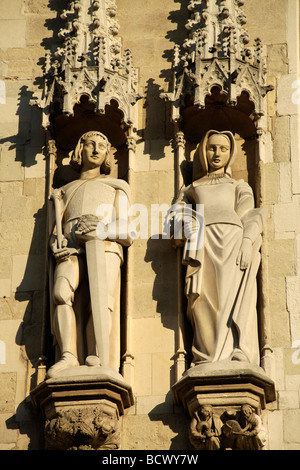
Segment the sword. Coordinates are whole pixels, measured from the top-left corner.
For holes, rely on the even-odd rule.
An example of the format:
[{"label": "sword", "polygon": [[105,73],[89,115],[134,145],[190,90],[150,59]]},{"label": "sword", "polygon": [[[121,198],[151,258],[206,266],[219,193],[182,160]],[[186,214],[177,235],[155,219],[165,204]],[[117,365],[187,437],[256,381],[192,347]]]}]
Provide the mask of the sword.
[{"label": "sword", "polygon": [[92,315],[94,328],[95,341],[101,365],[104,366],[108,366],[109,358],[109,319],[107,287],[107,279],[104,241],[100,239],[96,238],[85,242],[86,258],[90,291]]}]

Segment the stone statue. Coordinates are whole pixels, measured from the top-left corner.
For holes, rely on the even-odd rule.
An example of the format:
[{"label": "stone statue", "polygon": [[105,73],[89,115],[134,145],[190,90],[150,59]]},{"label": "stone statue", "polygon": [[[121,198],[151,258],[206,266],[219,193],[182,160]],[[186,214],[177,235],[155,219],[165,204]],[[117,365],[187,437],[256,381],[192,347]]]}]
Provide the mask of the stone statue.
[{"label": "stone statue", "polygon": [[174,215],[174,243],[178,243],[176,239],[176,228],[184,221],[184,243],[183,262],[187,267],[185,292],[188,299],[188,309],[187,314],[193,329],[193,364],[226,360],[246,361],[259,365],[259,349],[256,305],[257,295],[256,277],[260,262],[261,235],[264,222],[264,211],[255,207],[253,192],[248,183],[242,180],[233,180],[230,169],[236,154],[236,142],[230,131],[219,132],[212,130],[206,134],[196,151],[193,166],[194,176],[192,184],[182,189],[176,202],[177,206]]},{"label": "stone statue", "polygon": [[79,178],[54,191],[52,198],[50,245],[56,262],[53,271],[52,295],[54,304],[51,316],[51,325],[57,352],[56,362],[48,371],[48,377],[52,377],[66,369],[80,365],[95,366],[99,365],[106,366],[118,371],[120,359],[120,267],[123,262],[123,246],[129,246],[132,241],[127,232],[127,215],[126,204],[130,202],[130,193],[128,184],[124,181],[110,177],[110,145],[106,136],[99,132],[93,131],[86,133],[80,138],[69,162],[79,171]]},{"label": "stone statue", "polygon": [[219,417],[214,415],[212,406],[208,405],[202,405],[199,410],[199,412],[195,412],[195,416],[192,418],[189,429],[189,440],[193,447],[197,450],[219,450],[221,446],[220,441],[220,435],[221,437],[223,423]]},{"label": "stone statue", "polygon": [[231,448],[239,450],[260,450],[266,445],[266,432],[262,424],[261,418],[256,414],[253,408],[250,405],[246,404],[241,406],[240,412],[234,414],[234,419],[231,419],[225,422],[222,431],[227,441],[231,440]]}]

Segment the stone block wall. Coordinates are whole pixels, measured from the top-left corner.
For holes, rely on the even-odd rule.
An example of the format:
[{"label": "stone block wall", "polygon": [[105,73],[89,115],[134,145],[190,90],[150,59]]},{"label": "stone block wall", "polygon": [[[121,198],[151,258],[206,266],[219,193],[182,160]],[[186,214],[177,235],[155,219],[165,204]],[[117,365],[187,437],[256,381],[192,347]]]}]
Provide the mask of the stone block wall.
[{"label": "stone block wall", "polygon": [[40,126],[40,112],[29,104],[34,92],[40,85],[41,70],[40,61],[44,54],[43,42],[47,40],[49,32],[45,24],[56,14],[47,7],[45,2],[37,2],[18,0],[12,2],[5,0],[1,3],[0,22],[0,86],[1,90],[0,109],[0,260],[0,340],[1,344],[0,369],[1,396],[0,401],[0,449],[27,449],[36,425],[33,419],[28,398],[36,361],[40,354],[45,262],[45,179],[46,163],[43,149],[45,138]]},{"label": "stone block wall", "polygon": [[[267,139],[262,168],[263,188],[262,203],[268,210],[269,215],[263,243],[263,267],[266,273],[264,308],[264,314],[268,320],[269,343],[273,351],[272,365],[270,369],[276,384],[277,402],[270,405],[266,418],[268,424],[270,449],[296,450],[300,448],[299,431],[299,380],[300,374],[299,335],[299,303],[297,299],[299,291],[299,188],[299,163],[300,159],[299,148],[299,71],[299,2],[289,0],[282,2],[266,1],[259,5],[254,2],[245,2],[245,11],[248,17],[248,29],[251,36],[259,34],[267,49],[268,83],[273,84],[274,90],[268,94],[268,129],[270,134]],[[257,11],[261,12],[253,20]]]},{"label": "stone block wall", "polygon": [[[39,449],[42,445],[40,422],[32,412],[29,397],[30,388],[35,382],[36,365],[41,351],[43,297],[45,278],[45,179],[47,168],[44,132],[40,129],[41,115],[38,109],[29,105],[34,93],[41,93],[43,56],[51,47],[55,33],[59,29],[61,1],[27,0],[2,0],[0,17],[0,449]],[[131,247],[131,266],[128,279],[130,330],[130,350],[134,357],[132,380],[135,404],[123,420],[122,445],[124,449],[187,449],[186,428],[188,420],[182,410],[174,407],[170,389],[175,380],[174,358],[177,332],[176,254],[162,235],[161,227],[156,238],[150,239],[151,204],[171,205],[175,195],[174,142],[166,106],[159,94],[168,91],[171,74],[172,52],[175,43],[180,44],[186,39],[187,2],[168,0],[117,0],[117,14],[123,46],[131,50],[134,65],[139,71],[139,92],[145,97],[138,103],[137,150],[131,177],[133,201],[146,206],[149,212],[149,233]],[[276,383],[277,399],[264,413],[264,422],[269,432],[269,449],[300,449],[300,351],[300,206],[299,41],[299,2],[295,0],[246,0],[244,7],[251,44],[258,35],[265,46],[269,82],[275,89],[267,95],[268,106],[267,127],[263,155],[259,156],[262,182],[261,204],[268,209],[268,220],[263,242],[263,310],[266,320],[267,341],[272,351],[269,371]]]}]

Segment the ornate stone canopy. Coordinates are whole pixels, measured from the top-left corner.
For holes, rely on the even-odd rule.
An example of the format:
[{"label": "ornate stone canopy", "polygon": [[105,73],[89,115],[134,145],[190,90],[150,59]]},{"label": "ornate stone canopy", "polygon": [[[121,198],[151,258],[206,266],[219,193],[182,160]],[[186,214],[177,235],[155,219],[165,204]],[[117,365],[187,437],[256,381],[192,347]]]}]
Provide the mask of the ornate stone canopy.
[{"label": "ornate stone canopy", "polygon": [[246,16],[242,8],[244,0],[223,0],[219,2],[208,0],[192,1],[187,6],[189,13],[189,18],[186,24],[188,35],[183,45],[183,54],[178,44],[175,46],[173,64],[173,79],[171,91],[161,96],[171,103],[171,121],[181,123],[181,129],[189,140],[199,141],[199,133],[203,135],[208,129],[218,127],[218,130],[235,128],[235,131],[247,137],[252,136],[255,132],[255,125],[252,123],[264,114],[264,96],[273,88],[266,85],[266,71],[261,40],[257,38],[253,46],[249,47],[249,36],[245,28]]},{"label": "ornate stone canopy", "polygon": [[66,7],[59,17],[65,22],[65,26],[59,30],[58,37],[61,43],[53,54],[48,53],[45,60],[44,77],[44,89],[43,96],[32,103],[37,105],[43,110],[43,119],[42,126],[46,130],[53,126],[54,136],[58,145],[61,143],[60,135],[63,130],[64,147],[71,147],[82,132],[95,129],[105,132],[115,146],[122,145],[125,141],[124,130],[133,126],[134,120],[134,105],[140,97],[137,91],[137,70],[133,67],[130,49],[122,50],[121,40],[118,36],[119,26],[116,17],[116,0],[66,0]]}]

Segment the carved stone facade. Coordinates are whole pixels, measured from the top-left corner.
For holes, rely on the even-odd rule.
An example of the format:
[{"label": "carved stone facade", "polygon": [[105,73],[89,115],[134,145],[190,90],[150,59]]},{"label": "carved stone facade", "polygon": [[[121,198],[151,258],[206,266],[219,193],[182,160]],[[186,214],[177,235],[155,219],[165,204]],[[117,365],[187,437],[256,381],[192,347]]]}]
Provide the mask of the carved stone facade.
[{"label": "carved stone facade", "polygon": [[[184,375],[172,388],[175,403],[181,405],[189,415],[190,421],[188,430],[189,442],[192,449],[203,450],[237,449],[242,450],[262,450],[268,446],[268,435],[262,423],[262,414],[269,404],[275,401],[275,392],[273,383],[260,367],[238,363],[234,361],[233,363],[205,364],[189,369]],[[252,442],[252,437],[255,437],[261,429],[264,438],[260,441]],[[208,437],[217,437],[217,442],[206,441]],[[244,442],[240,442],[241,436],[245,437]],[[248,420],[244,419],[244,410]],[[203,421],[208,423],[204,425]],[[249,437],[251,442],[247,441]]]},{"label": "carved stone facade", "polygon": [[[191,450],[196,453],[206,449],[300,450],[300,408],[299,235],[300,156],[299,59],[299,2],[295,0],[203,0],[199,1],[55,0],[50,4],[41,0],[3,0],[0,16],[0,400],[0,449],[127,450]],[[192,357],[193,329],[187,317],[188,300],[185,293],[184,243],[172,246],[168,235],[170,209],[182,189],[203,176],[196,164],[200,143],[209,130],[233,133],[237,154],[228,177],[235,181],[245,180],[253,192],[255,206],[266,214],[260,249],[261,261],[257,278],[257,332],[259,363],[241,361],[196,363]],[[51,278],[54,258],[49,243],[49,217],[53,190],[78,182],[79,174],[69,162],[79,139],[90,130],[108,138],[111,151],[111,181],[130,188],[133,217],[142,223],[132,224],[138,235],[130,247],[124,246],[120,274],[120,307],[118,371],[88,359],[51,377],[49,371],[59,360],[51,323],[53,304]],[[86,291],[81,299],[91,299]]]}]

